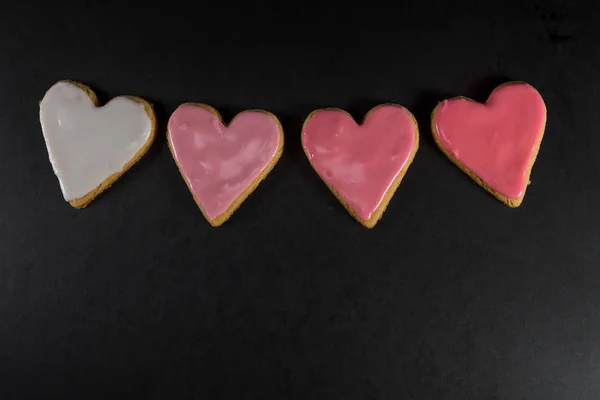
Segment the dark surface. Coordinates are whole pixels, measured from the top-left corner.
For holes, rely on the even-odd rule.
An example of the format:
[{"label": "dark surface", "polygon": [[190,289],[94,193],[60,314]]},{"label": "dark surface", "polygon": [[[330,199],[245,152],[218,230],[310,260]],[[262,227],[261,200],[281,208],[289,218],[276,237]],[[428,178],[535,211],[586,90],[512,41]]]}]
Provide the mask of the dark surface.
[{"label": "dark surface", "polygon": [[[0,17],[0,294],[0,399],[33,398],[134,399],[597,399],[600,395],[600,318],[598,314],[600,269],[600,114],[597,109],[600,86],[599,14],[594,3],[462,2],[418,2],[393,9],[373,2],[344,9],[300,6],[291,3],[206,6],[199,11],[165,2],[162,10],[90,5],[36,7],[25,2],[4,5]],[[119,94],[139,95],[156,103],[161,133],[146,157],[84,211],[65,204],[48,160],[38,120],[38,102],[54,81],[67,78],[81,81],[97,90],[103,102]],[[421,148],[381,222],[371,231],[355,223],[312,170],[300,148],[300,125],[311,110],[325,106],[346,108],[359,120],[375,104],[391,101],[405,106],[415,113],[421,128]],[[482,102],[496,85],[509,80],[526,80],[542,92],[548,108],[548,127],[525,200],[519,209],[509,209],[476,185],[445,158],[432,142],[428,114],[445,96],[466,95]],[[227,120],[246,108],[264,108],[280,116],[287,136],[284,154],[277,167],[224,226],[214,229],[205,221],[182,180],[168,150],[164,133],[167,116],[183,101],[207,102],[221,110]]]}]

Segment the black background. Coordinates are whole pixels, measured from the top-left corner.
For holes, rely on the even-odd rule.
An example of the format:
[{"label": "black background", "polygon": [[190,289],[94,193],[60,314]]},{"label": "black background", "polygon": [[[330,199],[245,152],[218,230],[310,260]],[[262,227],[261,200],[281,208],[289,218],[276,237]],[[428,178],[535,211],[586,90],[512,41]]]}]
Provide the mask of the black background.
[{"label": "black background", "polygon": [[[159,399],[597,399],[600,394],[600,291],[600,228],[599,147],[600,35],[598,2],[419,2],[387,4],[371,2],[338,6],[259,2],[182,5],[146,2],[142,8],[130,4],[82,1],[67,7],[56,1],[36,6],[24,1],[4,4],[0,16],[0,398]],[[104,102],[120,94],[138,95],[155,103],[161,132],[150,152],[136,166],[82,211],[65,204],[47,156],[38,119],[38,102],[55,80],[76,79],[95,88]],[[347,109],[357,120],[382,101],[403,104],[417,116],[422,147],[378,226],[368,231],[350,217],[310,167],[300,147],[300,125],[312,109],[329,106]],[[524,203],[519,209],[509,209],[476,185],[445,158],[432,141],[428,116],[439,100],[461,94],[483,102],[494,86],[509,80],[528,81],[542,93],[548,108],[547,130]],[[283,157],[273,171],[225,225],[214,229],[205,221],[180,176],[166,145],[165,128],[169,113],[186,100],[217,106],[227,120],[247,107],[273,111],[283,122],[286,141]]]}]

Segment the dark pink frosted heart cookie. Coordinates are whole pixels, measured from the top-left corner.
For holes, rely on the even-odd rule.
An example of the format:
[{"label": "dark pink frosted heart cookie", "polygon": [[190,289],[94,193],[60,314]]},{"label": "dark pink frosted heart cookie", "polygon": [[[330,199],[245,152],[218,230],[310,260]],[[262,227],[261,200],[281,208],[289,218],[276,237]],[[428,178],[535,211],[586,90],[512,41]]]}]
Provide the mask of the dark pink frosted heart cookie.
[{"label": "dark pink frosted heart cookie", "polygon": [[544,132],[546,120],[546,110],[544,102],[537,90],[528,84],[520,82],[510,82],[495,89],[483,105],[465,97],[458,97],[446,100],[439,104],[432,114],[432,130],[434,139],[440,148],[457,166],[498,199],[511,207],[518,207],[522,202],[529,180],[530,174],[538,152]]},{"label": "dark pink frosted heart cookie", "polygon": [[268,174],[281,156],[284,141],[282,128],[277,118],[271,113],[260,110],[248,110],[237,115],[228,126],[224,125],[217,110],[204,104],[194,103],[182,104],[171,116],[168,125],[168,143],[174,158],[184,179],[203,214],[213,226],[218,226],[227,220],[230,216]]},{"label": "dark pink frosted heart cookie", "polygon": [[417,123],[411,113],[403,107],[391,104],[383,104],[372,109],[365,117],[364,122],[360,125],[345,111],[337,109],[324,109],[313,111],[305,121],[302,132],[302,142],[304,150],[312,166],[334,194],[351,214],[364,226],[371,228],[378,222],[411,163],[418,149],[419,140]]}]

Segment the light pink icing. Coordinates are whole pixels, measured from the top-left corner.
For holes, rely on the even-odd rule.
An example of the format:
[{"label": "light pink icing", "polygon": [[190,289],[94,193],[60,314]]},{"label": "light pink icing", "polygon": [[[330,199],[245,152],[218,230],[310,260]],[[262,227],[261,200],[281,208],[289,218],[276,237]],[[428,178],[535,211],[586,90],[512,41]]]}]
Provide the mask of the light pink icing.
[{"label": "light pink icing", "polygon": [[543,99],[536,89],[526,83],[511,83],[500,86],[492,93],[484,105],[464,98],[455,98],[446,100],[438,106],[433,121],[439,142],[444,149],[497,192],[508,198],[517,199],[522,196],[528,183],[527,174],[533,154],[543,132],[546,115]]},{"label": "light pink icing", "polygon": [[411,116],[407,110],[399,106],[391,105],[380,105],[371,111],[362,125],[358,125],[351,116],[340,110],[325,109],[316,111],[304,125],[302,136],[303,147],[313,166],[324,181],[334,188],[341,198],[361,220],[368,220],[380,204],[393,181],[408,161],[415,143],[415,125]]},{"label": "light pink icing", "polygon": [[171,115],[168,125],[169,140],[177,163],[194,196],[198,201],[207,217],[212,220],[224,213],[240,195],[258,176],[276,155],[281,140],[280,125],[271,114],[260,111],[246,111],[235,117],[229,126],[225,126],[214,113],[200,106],[186,104],[181,106]]}]

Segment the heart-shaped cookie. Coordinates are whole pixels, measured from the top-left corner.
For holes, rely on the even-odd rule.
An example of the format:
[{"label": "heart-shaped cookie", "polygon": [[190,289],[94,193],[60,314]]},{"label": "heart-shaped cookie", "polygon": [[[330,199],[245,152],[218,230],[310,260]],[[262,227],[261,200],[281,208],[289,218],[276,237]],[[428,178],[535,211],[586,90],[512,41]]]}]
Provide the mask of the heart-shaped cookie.
[{"label": "heart-shaped cookie", "polygon": [[40,120],[47,149],[54,172],[58,178],[64,199],[77,208],[84,208],[97,196],[111,185],[146,153],[153,141],[156,133],[156,117],[150,103],[138,97],[130,96],[118,96],[100,108],[99,99],[90,88],[80,83],[72,81],[59,81],[48,90],[40,103]]},{"label": "heart-shaped cookie", "polygon": [[543,137],[546,120],[546,109],[543,99],[536,89],[530,85],[522,82],[510,82],[497,87],[483,105],[465,97],[458,97],[446,100],[439,104],[432,113],[432,131],[435,142],[451,161],[476,182],[501,201],[511,207],[517,207],[521,204],[528,184],[531,171]]},{"label": "heart-shaped cookie", "polygon": [[178,107],[168,120],[168,143],[177,165],[197,204],[206,218],[212,226],[218,226],[224,223],[267,175],[281,157],[284,140],[282,127],[276,116],[264,110],[248,110],[240,113],[226,126],[217,110],[210,106],[198,103],[187,103]]},{"label": "heart-shaped cookie", "polygon": [[311,165],[333,193],[355,219],[368,228],[372,228],[378,222],[411,163],[418,149],[419,139],[417,123],[412,114],[402,106],[391,104],[383,104],[370,109],[361,125],[357,124],[349,114],[343,110],[332,108],[313,111],[305,120],[302,131],[302,145]]}]

